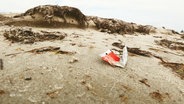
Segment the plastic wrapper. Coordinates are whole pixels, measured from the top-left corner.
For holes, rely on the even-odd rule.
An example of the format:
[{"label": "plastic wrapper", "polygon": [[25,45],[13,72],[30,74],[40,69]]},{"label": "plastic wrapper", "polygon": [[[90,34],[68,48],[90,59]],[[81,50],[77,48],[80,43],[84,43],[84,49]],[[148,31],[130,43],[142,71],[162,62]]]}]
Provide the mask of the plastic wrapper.
[{"label": "plastic wrapper", "polygon": [[107,51],[101,54],[100,55],[102,59],[103,60],[109,63],[110,65],[115,66],[122,67],[123,69],[126,65],[128,58],[128,53],[126,45],[123,49],[123,53],[122,54],[120,53],[116,53],[111,50],[107,50]]}]

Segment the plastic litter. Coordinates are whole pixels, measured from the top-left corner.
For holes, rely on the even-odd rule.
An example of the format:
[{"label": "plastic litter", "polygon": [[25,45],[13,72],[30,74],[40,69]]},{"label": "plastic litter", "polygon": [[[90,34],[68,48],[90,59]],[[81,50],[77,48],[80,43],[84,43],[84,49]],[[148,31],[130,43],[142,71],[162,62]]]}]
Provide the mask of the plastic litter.
[{"label": "plastic litter", "polygon": [[105,52],[101,54],[100,55],[102,59],[103,60],[109,63],[110,65],[115,66],[122,67],[123,69],[126,65],[128,58],[128,53],[126,45],[123,49],[122,55],[121,53],[117,53],[112,50],[108,50]]}]

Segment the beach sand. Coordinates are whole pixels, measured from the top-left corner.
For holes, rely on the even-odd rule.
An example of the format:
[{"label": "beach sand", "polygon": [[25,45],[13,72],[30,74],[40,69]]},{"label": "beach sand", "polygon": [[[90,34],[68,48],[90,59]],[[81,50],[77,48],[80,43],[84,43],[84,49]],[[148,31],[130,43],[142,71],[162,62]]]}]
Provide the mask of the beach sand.
[{"label": "beach sand", "polygon": [[[142,50],[150,52],[155,55],[160,57],[167,62],[180,63],[184,64],[184,51],[171,49],[162,46],[155,43],[156,40],[166,39],[179,42],[184,42],[180,35],[176,34],[168,35],[169,34],[158,33],[148,34],[144,35],[140,33],[120,35],[115,33],[111,34],[104,32],[99,32],[98,30],[91,28],[82,29],[78,28],[52,28],[30,27],[35,31],[59,32],[63,32],[67,34],[64,39],[58,40],[50,40],[39,42],[35,42],[32,44],[12,43],[3,36],[4,31],[12,28],[11,26],[3,25],[0,28],[0,58],[3,62],[3,66],[0,72],[0,104],[8,104],[13,103],[18,104],[22,103],[29,104],[35,103],[36,104],[184,104],[184,80],[169,67],[162,65],[160,59],[153,56],[149,57],[129,53],[127,64],[125,68],[121,68],[109,65],[109,64],[103,61],[99,55],[109,49],[115,48],[121,50],[119,48],[112,45],[115,42],[122,42],[122,44],[132,48],[139,48]],[[49,46],[58,47],[67,53],[58,53],[54,51],[37,53],[29,51],[31,50]]]}]

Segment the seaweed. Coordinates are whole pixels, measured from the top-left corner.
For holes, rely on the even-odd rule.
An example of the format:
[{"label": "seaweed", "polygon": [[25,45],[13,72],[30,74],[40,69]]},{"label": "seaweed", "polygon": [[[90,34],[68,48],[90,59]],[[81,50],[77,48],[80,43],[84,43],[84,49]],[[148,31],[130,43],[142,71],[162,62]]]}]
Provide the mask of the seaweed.
[{"label": "seaweed", "polygon": [[166,39],[163,39],[159,41],[155,41],[156,43],[157,44],[162,46],[163,47],[164,47],[175,50],[179,50],[184,51],[184,43],[180,42],[171,41]]},{"label": "seaweed", "polygon": [[75,19],[78,23],[80,27],[86,27],[87,23],[86,16],[78,9],[74,7],[65,6],[51,5],[40,5],[42,6],[37,6],[33,8],[29,9],[24,13],[14,16],[14,18],[17,18],[25,16],[30,16],[34,19],[35,19],[34,15],[37,14],[38,14],[44,17],[44,20],[48,21],[50,24],[53,20],[53,17],[58,17],[63,19],[65,24],[67,23],[66,18],[69,17]]},{"label": "seaweed", "polygon": [[42,32],[44,31],[39,32],[35,32],[30,29],[32,28],[12,28],[9,30],[4,32],[3,34],[5,38],[13,43],[18,42],[22,43],[23,44],[33,44],[35,42],[40,42],[50,40],[60,40],[64,39],[66,35],[65,33],[55,32]]},{"label": "seaweed", "polygon": [[[151,57],[152,55],[152,53],[147,51],[141,50],[138,48],[133,48],[127,47],[128,52],[138,55],[144,56],[147,57]],[[121,49],[125,48],[124,47],[124,45],[122,45],[122,43],[115,42],[113,43],[112,44],[112,45]]]}]

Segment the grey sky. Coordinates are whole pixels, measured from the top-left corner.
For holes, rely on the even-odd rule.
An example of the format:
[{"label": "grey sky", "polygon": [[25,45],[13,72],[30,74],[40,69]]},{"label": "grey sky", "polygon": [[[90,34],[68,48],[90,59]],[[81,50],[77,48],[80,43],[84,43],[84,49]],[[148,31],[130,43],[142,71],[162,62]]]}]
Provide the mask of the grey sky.
[{"label": "grey sky", "polygon": [[175,29],[178,31],[184,29],[184,8],[183,3],[184,5],[184,0],[1,0],[0,7],[0,12],[23,12],[30,8],[34,7],[35,6],[47,4],[53,4],[64,5],[73,6],[79,8],[84,14],[88,15],[92,15],[104,17],[115,18],[121,19],[125,21],[138,23],[141,24],[148,24],[153,25],[159,27],[165,26],[166,28],[170,28]]}]

